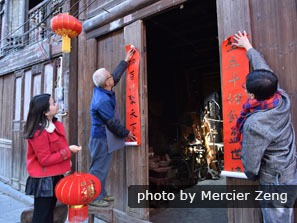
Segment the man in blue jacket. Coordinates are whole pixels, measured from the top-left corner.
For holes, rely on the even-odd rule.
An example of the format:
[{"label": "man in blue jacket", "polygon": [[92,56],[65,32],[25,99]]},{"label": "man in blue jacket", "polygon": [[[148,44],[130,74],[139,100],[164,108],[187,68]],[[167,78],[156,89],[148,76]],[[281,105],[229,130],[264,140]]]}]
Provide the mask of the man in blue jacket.
[{"label": "man in blue jacket", "polygon": [[112,196],[108,195],[105,189],[105,183],[111,163],[112,156],[112,152],[117,149],[124,147],[124,141],[126,137],[135,142],[136,138],[132,132],[125,128],[119,119],[116,109],[116,102],[115,93],[112,88],[119,82],[122,76],[125,71],[132,56],[135,51],[133,47],[128,52],[125,59],[121,61],[112,74],[106,68],[101,68],[95,71],[93,75],[93,81],[95,85],[93,92],[93,95],[90,108],[91,120],[91,131],[90,135],[89,148],[91,155],[91,160],[90,173],[96,176],[101,182],[102,190],[98,197],[90,205],[102,207],[108,206],[110,201],[114,199]]},{"label": "man in blue jacket", "polygon": [[[239,32],[233,36],[238,41],[234,45],[241,47],[246,49],[248,58],[254,70],[247,75],[246,80],[245,88],[248,95],[248,100],[244,105],[237,123],[237,127],[242,145],[242,152],[241,157],[245,173],[248,179],[253,180],[259,180],[260,187],[265,191],[269,190],[286,193],[289,200],[285,203],[278,201],[271,201],[264,199],[260,203],[263,216],[264,222],[268,223],[272,222],[276,223],[285,222],[289,223],[294,222],[294,212],[292,207],[296,199],[297,176],[296,165],[296,153],[295,134],[291,120],[291,105],[289,97],[278,85],[278,78],[272,71],[258,51],[253,48],[248,39],[246,32]],[[284,185],[294,185],[283,190]]]}]

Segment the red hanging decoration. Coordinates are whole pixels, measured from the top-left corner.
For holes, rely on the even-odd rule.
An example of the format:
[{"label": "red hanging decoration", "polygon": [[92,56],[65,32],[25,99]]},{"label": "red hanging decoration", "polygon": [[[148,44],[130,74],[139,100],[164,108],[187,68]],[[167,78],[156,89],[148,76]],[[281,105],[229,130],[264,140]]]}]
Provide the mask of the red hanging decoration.
[{"label": "red hanging decoration", "polygon": [[82,222],[88,218],[88,204],[94,200],[101,192],[101,183],[97,177],[88,173],[76,172],[72,174],[65,177],[59,181],[55,188],[55,193],[58,200],[64,204],[68,205],[68,221],[72,223]]},{"label": "red hanging decoration", "polygon": [[73,38],[77,36],[81,33],[82,29],[82,25],[80,21],[76,18],[66,13],[60,13],[52,18],[51,21],[51,27],[53,31],[54,32],[59,35],[62,36],[62,52],[68,53],[70,52],[71,44],[71,38]]}]

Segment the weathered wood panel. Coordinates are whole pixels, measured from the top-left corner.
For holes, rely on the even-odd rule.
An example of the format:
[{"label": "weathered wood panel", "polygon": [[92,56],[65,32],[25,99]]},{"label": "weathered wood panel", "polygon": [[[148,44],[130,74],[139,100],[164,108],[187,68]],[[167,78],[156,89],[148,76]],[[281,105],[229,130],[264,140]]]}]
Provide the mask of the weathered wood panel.
[{"label": "weathered wood panel", "polygon": [[32,94],[31,93],[31,81],[32,79],[31,70],[29,70],[25,72],[24,75],[25,80],[24,81],[24,98],[23,103],[24,107],[23,120],[25,120],[27,119],[27,115],[29,110],[29,105],[31,98]]},{"label": "weathered wood panel", "polygon": [[34,75],[32,79],[33,81],[33,92],[32,96],[33,95],[41,94],[42,92],[41,78],[41,74],[37,74],[35,75]]},{"label": "weathered wood panel", "polygon": [[21,125],[22,109],[23,93],[22,95],[23,89],[23,81],[24,79],[23,72],[17,72],[15,75],[15,79],[14,106],[14,115],[12,125],[13,125],[12,146],[12,155],[13,153],[12,160],[12,186],[18,190],[20,190],[20,174],[22,159],[22,154],[21,150],[22,146],[20,137]]},{"label": "weathered wood panel", "polygon": [[23,91],[22,81],[23,77],[21,73],[20,76],[16,77],[15,86],[15,92],[14,109],[14,120],[21,120],[21,116],[22,102],[22,89]]},{"label": "weathered wood panel", "polygon": [[[80,144],[78,136],[78,95],[82,95],[78,91],[78,55],[78,39],[76,38],[72,40],[72,47],[71,52],[69,59],[69,65],[68,69],[64,73],[64,94],[65,100],[67,100],[65,107],[66,111],[68,111],[68,125],[66,126],[68,137],[68,141],[70,145],[73,144]],[[74,156],[73,155],[72,160],[73,163],[77,164],[77,160],[78,156]],[[77,169],[76,165],[75,166],[74,164],[72,169]],[[68,103],[68,107],[66,107],[67,105]]]},{"label": "weathered wood panel", "polygon": [[14,76],[15,75],[11,74],[0,77],[0,175],[2,180],[3,178],[6,182],[11,183],[12,171],[12,125],[14,106],[13,108],[14,88]]},{"label": "weathered wood panel", "polygon": [[53,93],[53,83],[54,79],[53,74],[54,74],[53,72],[54,68],[53,68],[52,64],[46,64],[44,67],[44,93],[48,93],[52,95]]},{"label": "weathered wood panel", "polygon": [[[240,30],[241,31],[246,30],[249,34],[251,39],[252,36],[250,24],[250,20],[249,1],[247,0],[238,1],[228,0],[217,0],[217,8],[218,30],[219,44],[221,44],[224,39]],[[235,209],[228,208],[228,223],[236,223],[238,222],[247,223],[251,222],[256,223],[261,222],[261,213],[260,209],[246,208],[233,208]],[[248,184],[244,180],[238,179],[227,178],[227,182],[231,184],[237,185],[241,185]],[[221,55],[221,46],[219,46],[220,50]]]},{"label": "weathered wood panel", "polygon": [[[111,72],[115,69],[119,62],[125,58],[124,38],[123,34],[123,30],[120,30],[102,38],[98,39],[97,52],[97,69],[103,67],[107,69]],[[116,198],[114,204],[115,208],[121,210],[125,210],[126,204],[125,196],[126,192],[125,175],[126,166],[125,157],[125,150],[121,149],[113,153],[113,157],[111,166],[109,171],[109,175],[106,184],[106,189],[112,193]],[[124,74],[121,79],[119,83],[113,88],[115,92],[117,101],[117,106],[121,119],[124,124],[125,116],[125,86],[126,75]]]},{"label": "weathered wood panel", "polygon": [[[49,59],[61,54],[61,42],[59,42],[60,37],[56,38],[52,37],[52,41],[55,42],[50,44],[46,41],[39,43],[40,44],[42,44],[45,51],[41,51],[38,45],[38,44],[35,44],[28,46],[22,50],[15,52],[12,53],[8,55],[3,58],[1,58],[0,69],[1,71],[0,76],[7,74],[14,71],[24,69],[30,67],[35,64],[41,63],[49,60]],[[15,59],[17,58],[22,58],[20,59]]]},{"label": "weathered wood panel", "polygon": [[103,12],[103,11],[107,12],[108,11],[115,6],[121,3],[126,0],[98,0],[94,2],[92,1],[88,1],[88,3],[92,2],[92,4],[87,4],[90,6],[87,9],[87,17],[90,18],[99,14]]},{"label": "weathered wood panel", "polygon": [[[262,1],[256,0],[250,0],[251,21],[251,25],[253,37],[253,46],[263,54],[266,60],[277,76],[278,76],[280,85],[289,95],[291,100],[292,105],[291,109],[292,113],[292,120],[296,135],[297,125],[297,86],[296,81],[297,59],[297,4],[296,0],[285,0],[281,1],[275,0],[266,0]],[[295,209],[295,222],[297,222],[297,210]]]},{"label": "weathered wood panel", "polygon": [[[131,0],[126,0],[121,3],[122,4],[117,4],[112,7],[107,11],[106,10],[102,10],[101,13],[100,13],[84,22],[83,27],[85,31],[85,32],[89,32],[97,28],[116,20],[117,19],[126,15],[133,11],[135,11],[153,3],[157,1],[158,0],[137,0],[139,1]],[[99,9],[102,9],[102,8],[99,7]]]},{"label": "weathered wood panel", "polygon": [[[28,174],[26,166],[26,162],[27,146],[26,140],[23,138],[22,131],[20,131],[19,134],[19,138],[18,138],[20,146],[19,149],[18,153],[20,153],[21,158],[19,166],[19,187],[20,191],[24,192],[25,190],[26,182]],[[22,130],[25,123],[25,121],[23,120],[20,125],[21,125],[21,130]]]},{"label": "weathered wood panel", "polygon": [[11,167],[12,161],[12,140],[11,140],[0,138],[0,178],[1,180],[10,184],[10,180],[12,175],[12,165]]},{"label": "weathered wood panel", "polygon": [[80,43],[78,48],[79,52],[78,57],[79,64],[78,65],[78,92],[82,92],[77,96],[78,121],[78,142],[82,147],[82,151],[79,155],[78,166],[80,171],[87,172],[89,171],[90,161],[90,154],[88,146],[89,139],[90,133],[90,125],[91,125],[89,108],[92,95],[93,91],[92,90],[94,85],[92,79],[92,73],[96,70],[97,56],[97,43],[95,39],[92,39],[87,41],[84,33],[79,36],[79,41]]},{"label": "weathered wood panel", "polygon": [[238,1],[228,0],[217,0],[217,13],[218,27],[218,31],[219,43],[220,43],[226,38],[231,35],[240,30],[246,30],[251,36],[250,31],[251,31],[250,24],[250,20],[249,1],[247,0]]},{"label": "weathered wood panel", "polygon": [[281,1],[275,0],[266,0],[262,1],[256,0],[252,0],[250,4],[253,40],[254,46],[262,53],[269,64],[279,78],[280,85],[289,95],[292,101],[292,110],[293,124],[296,131],[297,129],[297,86],[296,81],[297,59],[297,3],[295,0],[285,0]]},{"label": "weathered wood panel", "polygon": [[177,6],[187,1],[188,0],[174,0],[176,1],[168,0],[161,0],[163,1],[158,1],[145,7],[135,11],[133,11],[129,14],[123,17],[118,18],[117,20],[107,24],[103,25],[98,28],[87,33],[87,38],[92,38],[103,35],[123,27],[124,26],[134,22],[141,19],[160,13],[160,12],[172,7]]},{"label": "weathered wood panel", "polygon": [[[257,208],[240,208],[240,207],[236,201],[234,202],[233,202],[235,208],[229,208],[228,211],[228,223],[234,222],[235,223],[239,223],[237,222],[244,223],[249,223],[262,222],[262,219],[261,210]],[[228,185],[256,185],[259,183],[247,180],[241,179],[231,178],[227,178],[226,183]]]},{"label": "weathered wood panel", "polygon": [[[12,135],[9,132],[11,131],[11,127],[7,129],[6,121],[5,121],[8,117],[11,121],[12,120],[11,115],[12,107],[11,102],[13,99],[13,92],[11,87],[9,89],[8,86],[11,86],[12,86],[13,82],[12,75],[5,75],[7,76],[0,77],[0,109],[0,134],[1,138],[7,138]],[[7,93],[7,90],[11,90],[9,91]],[[10,93],[11,95],[8,94]]]},{"label": "weathered wood panel", "polygon": [[[139,76],[139,93],[140,103],[141,125],[141,145],[138,147],[129,147],[126,149],[127,153],[126,159],[127,164],[126,173],[127,186],[136,185],[149,185],[148,176],[148,126],[146,123],[148,123],[147,93],[147,83],[146,60],[146,54],[145,50],[146,46],[146,35],[144,26],[142,21],[139,20],[134,23],[124,28],[124,34],[125,44],[133,44],[140,52],[141,57],[140,61]],[[149,210],[145,208],[141,209],[136,209],[127,207],[129,215],[135,216],[139,219],[149,219]]]}]

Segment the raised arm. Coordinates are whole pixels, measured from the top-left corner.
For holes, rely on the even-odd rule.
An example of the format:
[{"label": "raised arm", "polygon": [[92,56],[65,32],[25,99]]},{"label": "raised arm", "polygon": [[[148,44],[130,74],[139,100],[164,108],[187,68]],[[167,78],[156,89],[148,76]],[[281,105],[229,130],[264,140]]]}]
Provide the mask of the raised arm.
[{"label": "raised arm", "polygon": [[127,53],[125,59],[120,62],[119,64],[115,69],[112,74],[114,79],[114,84],[116,85],[120,80],[124,72],[125,72],[129,62],[130,62],[131,59],[135,51],[135,48],[131,48]]},{"label": "raised arm", "polygon": [[243,33],[239,31],[237,32],[239,33],[234,34],[234,39],[238,42],[233,44],[234,45],[238,47],[245,48],[247,52],[247,56],[250,62],[253,69],[256,70],[261,69],[268,70],[272,72],[271,68],[268,65],[260,53],[256,49],[255,50],[247,37],[247,33],[244,31]]}]

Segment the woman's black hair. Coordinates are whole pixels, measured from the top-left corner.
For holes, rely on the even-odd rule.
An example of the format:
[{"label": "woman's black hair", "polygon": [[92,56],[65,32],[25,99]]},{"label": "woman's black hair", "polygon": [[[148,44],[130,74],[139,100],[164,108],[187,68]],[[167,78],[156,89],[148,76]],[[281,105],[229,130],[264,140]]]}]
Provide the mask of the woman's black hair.
[{"label": "woman's black hair", "polygon": [[258,69],[260,70],[255,70],[248,74],[246,80],[246,88],[249,93],[253,93],[254,94],[256,99],[259,100],[265,100],[271,98],[277,90],[278,86],[278,79],[276,75],[270,71],[268,70]]},{"label": "woman's black hair", "polygon": [[[24,126],[24,138],[27,139],[33,138],[34,135],[37,130],[41,131],[40,132],[39,134],[41,134],[42,130],[46,127],[47,123],[47,118],[44,114],[49,111],[50,105],[49,101],[51,95],[49,94],[40,94],[35,96],[30,100],[29,110],[26,122]],[[57,120],[57,118],[53,117],[53,122]]]}]

